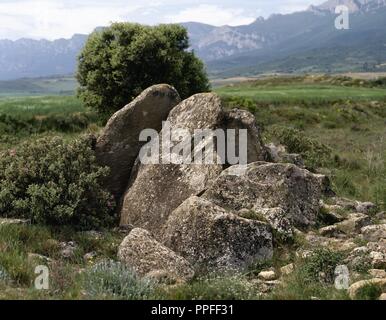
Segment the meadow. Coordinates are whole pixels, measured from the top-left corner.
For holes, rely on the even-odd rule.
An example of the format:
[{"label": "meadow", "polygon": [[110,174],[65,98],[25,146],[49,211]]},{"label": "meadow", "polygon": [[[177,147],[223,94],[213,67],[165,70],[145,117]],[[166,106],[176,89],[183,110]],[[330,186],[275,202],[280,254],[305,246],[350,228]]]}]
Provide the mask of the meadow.
[{"label": "meadow", "polygon": [[[262,131],[264,142],[285,145],[290,153],[301,153],[309,170],[328,174],[331,178],[334,189],[338,195],[359,200],[375,202],[381,209],[386,210],[386,85],[382,82],[331,78],[287,77],[244,82],[214,89],[222,98],[227,108],[245,108],[254,114]],[[107,230],[98,235],[76,231],[66,228],[55,228],[44,226],[16,226],[9,228],[0,227],[0,265],[13,280],[6,282],[2,278],[5,274],[0,267],[0,298],[48,299],[142,299],[260,299],[259,295],[250,284],[250,277],[270,264],[252,266],[248,274],[228,278],[196,279],[193,283],[166,290],[162,288],[153,288],[119,269],[118,265],[87,271],[95,261],[83,259],[86,253],[94,252],[98,259],[114,259],[119,244],[123,237],[119,230]],[[75,96],[51,96],[9,96],[0,98],[0,151],[7,149],[17,149],[21,142],[34,143],[39,137],[60,136],[69,141],[87,133],[97,134],[104,125],[93,111],[85,109]],[[269,298],[276,299],[309,299],[316,296],[326,299],[348,299],[344,293],[336,291],[333,287],[305,281],[300,267],[289,280],[285,288],[273,293]],[[32,251],[52,259],[55,271],[52,276],[52,289],[47,292],[40,292],[30,289],[34,276],[29,255]],[[78,244],[74,257],[65,261],[60,260],[59,242],[74,241]],[[279,267],[293,261],[276,258],[272,263]],[[137,291],[129,291],[121,286],[125,281],[133,284]],[[315,258],[335,261],[336,257],[326,257],[322,255]],[[109,287],[109,291],[100,285],[104,280]]]}]

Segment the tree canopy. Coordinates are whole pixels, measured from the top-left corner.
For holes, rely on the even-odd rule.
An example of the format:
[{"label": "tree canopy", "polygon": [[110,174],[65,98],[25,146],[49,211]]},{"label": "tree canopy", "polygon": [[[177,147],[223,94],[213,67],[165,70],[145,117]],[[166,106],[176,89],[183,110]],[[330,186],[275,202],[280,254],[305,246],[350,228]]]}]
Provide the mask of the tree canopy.
[{"label": "tree canopy", "polygon": [[166,83],[174,86],[184,99],[196,93],[208,91],[210,87],[202,62],[195,56],[194,52],[189,51],[189,39],[186,29],[179,25],[172,24],[168,25],[149,26],[127,23],[114,23],[109,27],[98,30],[91,34],[79,58],[77,78],[80,84],[78,95],[88,107],[95,108],[102,114],[110,115],[124,106],[149,86],[161,83]]}]

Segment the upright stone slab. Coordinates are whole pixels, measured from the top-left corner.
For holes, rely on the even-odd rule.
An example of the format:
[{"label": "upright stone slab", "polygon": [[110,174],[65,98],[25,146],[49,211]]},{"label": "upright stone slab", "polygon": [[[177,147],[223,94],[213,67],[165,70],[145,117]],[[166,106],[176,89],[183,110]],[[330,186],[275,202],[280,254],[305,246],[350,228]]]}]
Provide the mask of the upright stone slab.
[{"label": "upright stone slab", "polygon": [[180,98],[176,90],[171,86],[164,84],[160,84],[151,87],[147,89],[133,101],[122,109],[115,113],[108,122],[96,145],[96,157],[99,164],[110,168],[111,172],[105,183],[109,191],[113,193],[118,201],[126,189],[130,177],[131,171],[140,150],[144,143],[139,141],[139,136],[143,129],[152,129],[160,131],[162,126],[162,121],[166,120],[171,110],[180,102]]},{"label": "upright stone slab", "polygon": [[[128,190],[124,196],[121,212],[121,225],[131,224],[136,227],[146,229],[153,233],[155,237],[159,237],[161,229],[172,211],[188,198],[203,191],[216,179],[223,169],[223,165],[217,164],[145,164],[138,162],[133,171]],[[181,103],[172,110],[167,120],[171,126],[170,130],[185,129],[192,135],[196,129],[215,129],[221,127],[223,119],[223,112],[220,99],[216,94],[210,93],[196,94]]]}]

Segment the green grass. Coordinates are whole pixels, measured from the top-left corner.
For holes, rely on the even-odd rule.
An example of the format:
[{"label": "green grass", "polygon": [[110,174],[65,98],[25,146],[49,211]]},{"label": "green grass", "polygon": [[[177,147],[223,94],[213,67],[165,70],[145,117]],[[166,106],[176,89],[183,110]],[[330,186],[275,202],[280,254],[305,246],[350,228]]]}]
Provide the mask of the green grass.
[{"label": "green grass", "polygon": [[95,133],[100,129],[101,121],[95,112],[85,109],[80,101],[74,96],[19,96],[15,97],[4,97],[0,98],[0,149],[11,148],[24,141],[34,141],[45,136],[62,136],[65,140],[70,140],[82,133],[88,132]]},{"label": "green grass", "polygon": [[288,84],[290,85],[266,86],[256,86],[252,85],[232,86],[224,87],[216,89],[216,92],[225,97],[240,97],[253,99],[260,102],[275,103],[284,103],[286,102],[293,103],[305,101],[322,102],[328,102],[340,100],[342,101],[347,100],[361,101],[382,100],[386,100],[386,90],[379,88],[369,88],[347,87],[328,85],[304,84]]},{"label": "green grass", "polygon": [[[79,271],[94,264],[99,260],[116,258],[117,249],[123,238],[121,234],[108,231],[102,233],[100,239],[86,233],[76,232],[69,228],[52,228],[41,226],[15,226],[0,226],[0,264],[8,278],[0,281],[0,299],[12,299],[13,293],[18,292],[17,299],[78,299],[82,297],[79,287],[81,280],[79,276]],[[49,265],[50,273],[50,291],[38,291],[34,289],[34,280],[36,276],[34,272],[36,266],[48,263],[27,259],[29,253],[40,254],[53,260]],[[60,257],[60,242],[76,241],[77,247],[74,257],[66,260]],[[85,262],[83,256],[88,252],[96,252],[95,261]]]},{"label": "green grass", "polygon": [[86,111],[81,102],[74,96],[30,96],[26,97],[12,97],[0,98],[0,114],[5,114],[23,119],[40,116],[57,115],[68,115],[74,113],[84,112]]}]

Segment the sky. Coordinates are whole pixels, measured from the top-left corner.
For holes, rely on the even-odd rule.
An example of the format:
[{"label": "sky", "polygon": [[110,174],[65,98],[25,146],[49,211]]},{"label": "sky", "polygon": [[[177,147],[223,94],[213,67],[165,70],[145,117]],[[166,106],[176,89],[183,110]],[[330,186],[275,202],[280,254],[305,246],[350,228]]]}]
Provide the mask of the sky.
[{"label": "sky", "polygon": [[195,21],[219,26],[224,25],[239,25],[252,23],[258,17],[262,16],[266,18],[275,13],[289,13],[306,9],[311,4],[318,5],[326,0],[184,0],[0,0],[0,39],[8,39],[15,40],[20,38],[47,39],[69,38],[76,33],[86,34],[92,32],[96,26],[105,26],[113,22],[129,21],[153,25],[160,23],[174,23]]}]

